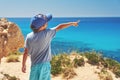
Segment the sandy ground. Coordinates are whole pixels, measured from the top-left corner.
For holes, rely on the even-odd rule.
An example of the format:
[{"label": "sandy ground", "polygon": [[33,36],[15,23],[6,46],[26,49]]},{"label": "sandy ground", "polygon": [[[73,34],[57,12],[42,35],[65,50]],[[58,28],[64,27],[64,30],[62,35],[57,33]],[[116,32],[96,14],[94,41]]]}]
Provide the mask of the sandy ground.
[{"label": "sandy ground", "polygon": [[[20,62],[11,63],[7,63],[6,64],[5,59],[6,58],[2,59],[2,61],[0,65],[0,72],[2,72],[12,75],[10,76],[15,76],[19,78],[21,79],[19,80],[29,80],[30,65],[30,60],[28,57],[27,62],[26,66],[27,64],[27,69],[26,73],[22,73],[21,70],[22,56],[20,56]],[[99,72],[99,69],[96,68],[96,66],[91,66],[90,64],[86,63],[84,67],[79,67],[75,69],[74,69],[77,74],[77,76],[76,76],[72,79],[68,79],[71,80],[99,80],[98,74],[95,73],[96,71]],[[52,80],[66,80],[62,78],[62,75],[58,75],[60,76],[54,77],[52,75]],[[114,80],[120,80],[120,78],[118,79],[116,79],[114,75],[111,73],[114,78]]]},{"label": "sandy ground", "polygon": [[19,78],[21,79],[19,80],[29,80],[30,64],[30,59],[28,58],[26,63],[27,69],[26,73],[22,73],[21,69],[22,65],[22,56],[20,56],[19,60],[20,58],[20,62],[16,62],[6,63],[6,61],[4,57],[2,60],[0,66],[0,72],[7,73],[5,74],[10,74],[11,76],[15,76]]}]

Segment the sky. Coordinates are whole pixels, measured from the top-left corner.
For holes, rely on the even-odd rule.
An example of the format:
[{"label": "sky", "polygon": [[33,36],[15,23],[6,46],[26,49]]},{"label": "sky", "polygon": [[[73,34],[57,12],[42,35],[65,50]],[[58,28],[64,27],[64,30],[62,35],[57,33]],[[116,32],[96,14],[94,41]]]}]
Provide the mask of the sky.
[{"label": "sky", "polygon": [[39,13],[45,14],[50,13],[54,15],[56,17],[120,17],[120,0],[0,0],[0,17],[30,17]]}]

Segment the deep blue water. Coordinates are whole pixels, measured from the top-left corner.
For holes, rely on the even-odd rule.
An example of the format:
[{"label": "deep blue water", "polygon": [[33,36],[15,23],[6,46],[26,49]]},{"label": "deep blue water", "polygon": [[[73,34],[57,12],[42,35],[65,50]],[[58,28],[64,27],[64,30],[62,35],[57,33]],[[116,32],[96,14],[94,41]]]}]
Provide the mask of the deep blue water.
[{"label": "deep blue water", "polygon": [[[68,28],[57,32],[56,36],[52,42],[52,52],[53,54],[57,54],[62,52],[66,52],[68,53],[74,50],[81,51],[89,51],[94,50],[102,52],[104,56],[105,56],[118,60],[120,63],[120,17],[93,17],[95,18],[89,17],[81,17],[79,18],[53,18],[49,23],[48,25],[50,29],[50,27],[54,27],[61,23],[63,23],[71,21],[76,21],[80,19],[82,21],[78,24],[80,25],[76,28],[72,26]],[[27,34],[27,33],[31,32],[31,29],[29,27],[30,22],[30,18],[8,18],[10,21],[16,23],[20,28],[24,35],[25,38]]]}]

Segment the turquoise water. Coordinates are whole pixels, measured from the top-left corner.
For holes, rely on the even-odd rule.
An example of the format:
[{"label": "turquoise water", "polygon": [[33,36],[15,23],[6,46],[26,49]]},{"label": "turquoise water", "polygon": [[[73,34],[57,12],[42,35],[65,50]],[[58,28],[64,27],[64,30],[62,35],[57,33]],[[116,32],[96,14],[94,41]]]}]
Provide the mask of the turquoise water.
[{"label": "turquoise water", "polygon": [[[110,18],[112,17],[103,18],[105,17],[99,18],[101,17],[97,17],[91,18],[93,17],[87,18],[82,18],[84,17],[80,18],[53,18],[49,23],[48,25],[50,29],[50,27],[54,27],[61,23],[63,23],[71,21],[77,21],[79,19],[81,20],[78,27],[77,28],[73,27],[72,26],[68,28],[57,32],[56,36],[52,42],[52,53],[55,54],[62,52],[66,52],[68,53],[74,50],[81,51],[87,51],[94,50],[102,52],[104,55],[105,56],[116,59],[116,60],[120,61],[119,56],[120,58],[120,18],[114,17]],[[17,24],[18,24],[24,35],[25,38],[27,34],[27,33],[31,32],[30,28],[29,27],[30,22],[30,18],[7,18],[11,21]]]}]

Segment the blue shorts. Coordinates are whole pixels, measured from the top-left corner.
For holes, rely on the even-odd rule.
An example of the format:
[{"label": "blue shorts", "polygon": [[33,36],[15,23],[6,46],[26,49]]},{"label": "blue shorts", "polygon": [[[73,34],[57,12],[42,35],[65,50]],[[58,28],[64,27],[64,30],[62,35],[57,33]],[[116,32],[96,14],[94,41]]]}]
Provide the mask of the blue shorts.
[{"label": "blue shorts", "polygon": [[46,62],[42,63],[31,66],[30,79],[28,80],[51,80],[51,67],[50,62]]}]

